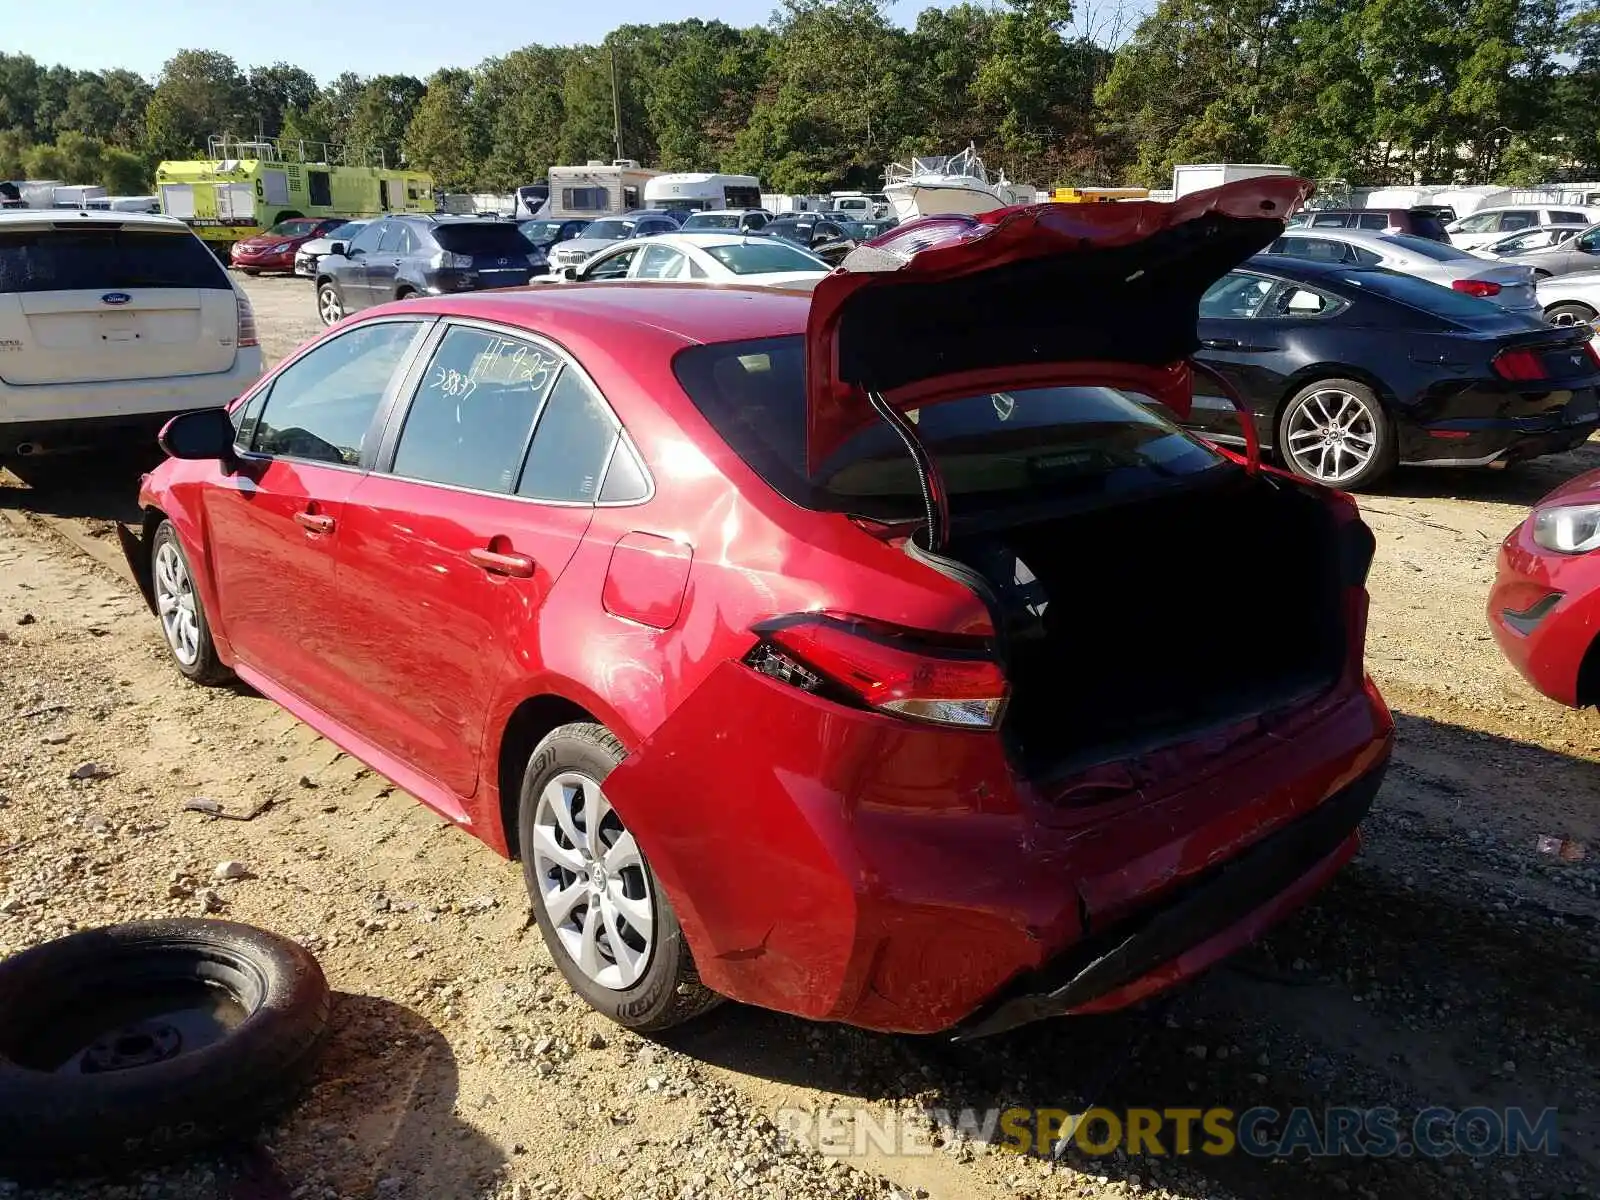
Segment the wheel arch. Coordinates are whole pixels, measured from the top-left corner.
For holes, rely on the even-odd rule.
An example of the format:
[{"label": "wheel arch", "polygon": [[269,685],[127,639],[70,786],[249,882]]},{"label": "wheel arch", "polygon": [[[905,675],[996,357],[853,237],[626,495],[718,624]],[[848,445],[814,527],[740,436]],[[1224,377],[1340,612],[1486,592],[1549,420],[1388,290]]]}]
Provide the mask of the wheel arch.
[{"label": "wheel arch", "polygon": [[1320,362],[1301,367],[1285,381],[1282,392],[1273,409],[1271,427],[1272,446],[1276,451],[1280,424],[1289,404],[1301,390],[1313,383],[1330,379],[1348,379],[1362,383],[1371,388],[1392,419],[1398,398],[1376,374],[1365,368],[1342,363]]},{"label": "wheel arch", "polygon": [[1578,667],[1574,692],[1574,703],[1578,707],[1600,706],[1600,635],[1597,635],[1590,643]]},{"label": "wheel arch", "polygon": [[587,708],[564,696],[547,692],[526,697],[510,713],[502,725],[495,755],[499,811],[499,834],[504,839],[506,857],[520,860],[519,815],[522,778],[530,757],[540,741],[556,728],[571,723],[593,723],[612,728]]},{"label": "wheel arch", "polygon": [[1583,309],[1591,314],[1591,317],[1600,316],[1600,311],[1586,301],[1574,299],[1563,299],[1543,306],[1542,311],[1547,317],[1552,311],[1558,308],[1571,306]]}]

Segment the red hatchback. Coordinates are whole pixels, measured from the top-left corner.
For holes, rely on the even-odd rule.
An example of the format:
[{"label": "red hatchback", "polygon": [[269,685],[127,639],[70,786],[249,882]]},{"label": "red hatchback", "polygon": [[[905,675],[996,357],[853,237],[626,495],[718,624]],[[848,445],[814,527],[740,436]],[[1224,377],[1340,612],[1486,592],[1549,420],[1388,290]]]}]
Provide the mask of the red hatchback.
[{"label": "red hatchback", "polygon": [[178,417],[162,435],[170,459],[145,480],[143,535],[123,538],[180,671],[201,683],[235,674],[498,850],[521,858],[537,921],[561,970],[586,1001],[628,1027],[660,1030],[724,998],[887,1030],[978,1036],[1049,1015],[1111,1010],[1172,984],[1239,947],[1323,886],[1350,856],[1390,753],[1392,721],[1362,669],[1372,538],[1350,498],[1209,448],[1131,392],[1186,412],[1198,298],[1210,282],[1279,234],[1303,184],[1269,178],[1166,204],[1047,206],[911,224],[862,249],[810,293],[655,282],[417,298],[342,322],[277,368],[229,412]]},{"label": "red hatchback", "polygon": [[1569,706],[1600,705],[1600,553],[1600,470],[1575,477],[1545,496],[1504,540],[1499,557],[1497,577],[1490,594],[1487,613],[1492,632],[1506,657],[1538,691]]},{"label": "red hatchback", "polygon": [[350,217],[329,217],[325,218],[292,218],[280,221],[264,232],[233,244],[230,253],[230,264],[250,275],[263,271],[293,271],[295,252],[306,242],[323,236],[348,222]]}]

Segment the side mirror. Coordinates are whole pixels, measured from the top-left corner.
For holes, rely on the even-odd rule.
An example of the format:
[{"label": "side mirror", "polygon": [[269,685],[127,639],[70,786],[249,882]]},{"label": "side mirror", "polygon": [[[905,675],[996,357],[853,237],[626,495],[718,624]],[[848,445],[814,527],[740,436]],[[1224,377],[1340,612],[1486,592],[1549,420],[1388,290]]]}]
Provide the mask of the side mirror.
[{"label": "side mirror", "polygon": [[330,244],[329,253],[333,255],[346,255],[348,250],[348,243],[341,241],[335,241]]},{"label": "side mirror", "polygon": [[571,281],[577,280],[579,272],[579,267],[569,265],[561,269],[561,276],[564,280]]},{"label": "side mirror", "polygon": [[158,443],[169,457],[184,460],[213,460],[226,463],[234,461],[235,428],[227,411],[219,407],[181,414],[169,420],[158,435]]}]

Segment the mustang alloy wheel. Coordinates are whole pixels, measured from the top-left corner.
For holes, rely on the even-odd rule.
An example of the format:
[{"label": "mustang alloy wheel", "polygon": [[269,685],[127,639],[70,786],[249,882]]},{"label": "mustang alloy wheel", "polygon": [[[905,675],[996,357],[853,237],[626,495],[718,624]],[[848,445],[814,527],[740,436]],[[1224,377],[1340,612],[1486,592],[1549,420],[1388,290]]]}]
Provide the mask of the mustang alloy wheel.
[{"label": "mustang alloy wheel", "polygon": [[1368,484],[1389,471],[1394,459],[1393,435],[1390,422],[1374,392],[1363,384],[1348,379],[1322,380],[1300,391],[1286,408],[1280,425],[1278,449],[1294,473],[1330,486],[1352,488]]},{"label": "mustang alloy wheel", "polygon": [[550,954],[574,991],[594,1009],[627,1028],[650,1033],[679,1024],[715,1006],[721,998],[703,985],[671,904],[652,872],[647,857],[604,790],[608,775],[626,756],[620,741],[600,724],[576,722],[553,729],[533,750],[524,772],[519,802],[517,840],[533,912]]}]

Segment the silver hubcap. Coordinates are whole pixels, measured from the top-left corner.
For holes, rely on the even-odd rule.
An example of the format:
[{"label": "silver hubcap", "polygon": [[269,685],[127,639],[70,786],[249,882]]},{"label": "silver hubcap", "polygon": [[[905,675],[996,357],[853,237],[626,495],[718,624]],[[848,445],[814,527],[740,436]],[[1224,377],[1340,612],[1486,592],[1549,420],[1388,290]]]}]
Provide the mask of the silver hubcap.
[{"label": "silver hubcap", "polygon": [[338,322],[342,317],[342,303],[337,293],[331,288],[324,288],[320,294],[320,312],[325,323],[330,325]]},{"label": "silver hubcap", "polygon": [[199,627],[193,586],[181,556],[172,542],[163,542],[155,554],[153,576],[158,611],[165,636],[174,655],[185,666],[193,666],[199,657]]},{"label": "silver hubcap", "polygon": [[1287,452],[1294,465],[1304,474],[1325,483],[1339,483],[1356,475],[1371,462],[1376,452],[1378,433],[1374,416],[1360,397],[1340,389],[1328,389],[1315,392],[1297,406],[1290,418],[1287,436]]},{"label": "silver hubcap", "polygon": [[1571,309],[1553,314],[1549,319],[1550,323],[1557,327],[1571,327],[1590,323]]},{"label": "silver hubcap", "polygon": [[540,795],[534,819],[533,858],[542,905],[564,951],[587,978],[608,989],[623,990],[633,985],[648,969],[654,938],[654,910],[650,884],[638,846],[594,780],[578,773],[563,773],[550,781]]}]

